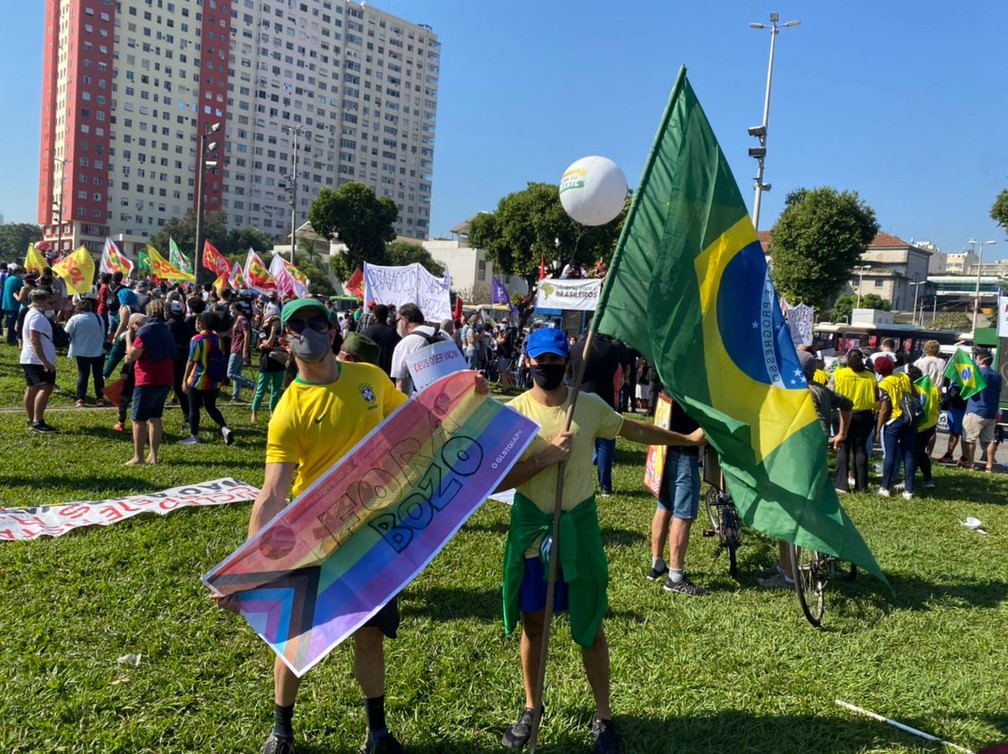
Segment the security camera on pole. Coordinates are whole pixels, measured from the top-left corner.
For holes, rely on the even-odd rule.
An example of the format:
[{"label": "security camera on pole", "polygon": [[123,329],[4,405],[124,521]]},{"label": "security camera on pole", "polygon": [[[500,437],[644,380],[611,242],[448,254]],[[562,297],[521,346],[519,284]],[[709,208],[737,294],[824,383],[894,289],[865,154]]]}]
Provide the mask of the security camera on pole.
[{"label": "security camera on pole", "polygon": [[801,24],[799,20],[790,21],[778,26],[779,14],[775,12],[770,14],[770,25],[759,23],[749,23],[750,27],[756,29],[771,29],[771,35],[770,50],[762,124],[748,128],[748,133],[759,140],[759,146],[748,149],[749,156],[757,160],[758,168],[757,175],[754,181],[755,193],[753,209],[753,226],[758,232],[762,192],[771,190],[771,185],[763,182],[766,151],[767,135],[776,38],[780,28],[793,28]]}]

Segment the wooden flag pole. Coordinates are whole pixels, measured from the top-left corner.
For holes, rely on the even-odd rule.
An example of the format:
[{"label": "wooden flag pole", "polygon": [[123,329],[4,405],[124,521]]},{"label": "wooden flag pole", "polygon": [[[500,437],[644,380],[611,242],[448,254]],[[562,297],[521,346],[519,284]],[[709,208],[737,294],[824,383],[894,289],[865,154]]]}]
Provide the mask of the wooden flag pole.
[{"label": "wooden flag pole", "polygon": [[[541,719],[546,667],[547,663],[553,605],[558,569],[558,537],[563,497],[566,462],[561,462],[558,467],[557,488],[552,522],[550,555],[545,607],[543,621],[543,630],[539,663],[533,698],[533,719],[529,745],[529,754],[535,754],[538,738],[538,730]],[[565,431],[570,431],[576,404],[594,336],[594,331],[590,328],[585,341],[582,361],[573,384],[570,402],[567,413]]]}]

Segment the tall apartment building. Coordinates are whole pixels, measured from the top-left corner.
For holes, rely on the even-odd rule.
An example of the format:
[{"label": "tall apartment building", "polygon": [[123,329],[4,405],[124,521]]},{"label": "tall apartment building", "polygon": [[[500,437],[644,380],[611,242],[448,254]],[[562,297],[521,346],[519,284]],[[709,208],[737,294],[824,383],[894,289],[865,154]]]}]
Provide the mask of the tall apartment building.
[{"label": "tall apartment building", "polygon": [[204,170],[204,211],[224,210],[229,228],[254,227],[281,240],[289,238],[295,196],[294,221],[300,226],[319,189],[359,180],[400,206],[397,234],[421,239],[428,235],[441,43],[429,27],[410,23],[367,5],[337,0],[47,0],[38,215],[49,242],[67,251],[83,244],[98,253],[106,235],[121,239],[127,251],[133,251],[168,220],[196,209],[197,155],[203,135],[216,165]]}]

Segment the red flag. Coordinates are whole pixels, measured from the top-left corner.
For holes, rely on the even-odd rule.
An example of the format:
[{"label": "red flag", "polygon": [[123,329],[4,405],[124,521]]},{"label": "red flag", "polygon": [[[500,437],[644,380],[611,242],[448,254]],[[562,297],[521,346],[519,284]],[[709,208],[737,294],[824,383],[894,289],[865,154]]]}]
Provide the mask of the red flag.
[{"label": "red flag", "polygon": [[202,263],[203,267],[214,272],[219,276],[230,274],[231,267],[227,260],[213,245],[208,239],[204,244]]},{"label": "red flag", "polygon": [[364,293],[362,288],[363,280],[363,271],[358,267],[347,282],[345,288],[348,293],[363,299]]},{"label": "red flag", "polygon": [[546,264],[544,251],[541,256],[541,260],[540,269],[539,279],[542,280],[546,278]]},{"label": "red flag", "polygon": [[453,320],[460,320],[462,316],[463,312],[463,306],[464,302],[461,296],[456,296],[456,301],[453,313]]}]

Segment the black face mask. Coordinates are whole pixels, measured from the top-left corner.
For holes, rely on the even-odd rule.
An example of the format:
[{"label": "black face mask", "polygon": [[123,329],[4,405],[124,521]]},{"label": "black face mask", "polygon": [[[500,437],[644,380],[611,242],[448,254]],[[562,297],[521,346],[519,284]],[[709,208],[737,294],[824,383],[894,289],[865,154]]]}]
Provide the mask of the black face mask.
[{"label": "black face mask", "polygon": [[566,372],[566,364],[543,364],[541,365],[533,365],[530,369],[532,377],[536,385],[548,392],[553,390],[559,386],[562,382]]}]

